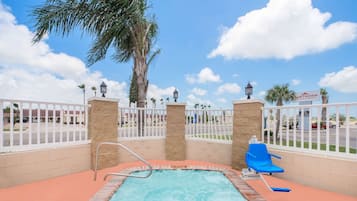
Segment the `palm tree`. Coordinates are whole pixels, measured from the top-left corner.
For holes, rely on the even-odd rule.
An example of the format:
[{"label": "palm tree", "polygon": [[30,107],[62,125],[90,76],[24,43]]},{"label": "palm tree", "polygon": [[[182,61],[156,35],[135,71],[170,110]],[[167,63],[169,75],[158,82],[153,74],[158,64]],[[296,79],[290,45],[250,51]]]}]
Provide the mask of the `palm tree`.
[{"label": "palm tree", "polygon": [[137,103],[138,101],[138,89],[136,81],[137,81],[137,77],[135,73],[134,69],[133,67],[133,72],[131,77],[129,93],[129,103]]},{"label": "palm tree", "polygon": [[94,85],[93,87],[92,85],[91,90],[94,91],[94,96],[96,96],[96,91],[97,89]]},{"label": "palm tree", "polygon": [[81,89],[82,89],[83,93],[83,103],[85,106],[85,84],[81,84],[77,86]]},{"label": "palm tree", "polygon": [[19,118],[19,111],[20,113],[19,108],[19,104],[15,103],[13,103],[13,110],[15,114],[13,118],[13,127],[16,123],[17,119],[19,119],[19,124],[22,120],[20,119]]},{"label": "palm tree", "polygon": [[100,0],[47,0],[43,5],[34,9],[33,14],[36,19],[35,29],[36,31],[33,41],[38,42],[48,33],[54,32],[66,36],[73,30],[79,28],[95,37],[91,48],[88,53],[88,64],[91,65],[105,58],[109,48],[113,47],[115,51],[113,57],[116,61],[123,62],[127,62],[132,58],[134,63],[134,71],[137,77],[136,81],[138,88],[138,98],[137,107],[144,107],[148,83],[147,76],[148,66],[156,55],[161,51],[151,51],[157,33],[158,27],[153,16],[148,18],[145,12],[148,8],[146,0],[108,0],[104,1]]},{"label": "palm tree", "polygon": [[150,100],[152,101],[153,107],[154,109],[156,106],[156,99],[152,97]]},{"label": "palm tree", "polygon": [[[328,93],[326,89],[324,88],[320,88],[320,92],[322,103],[323,104],[327,104],[328,102]],[[327,109],[326,107],[322,107],[321,116],[321,121],[323,125],[326,125],[327,115]]]},{"label": "palm tree", "polygon": [[[271,103],[276,103],[277,106],[282,106],[284,102],[288,102],[293,101],[296,97],[296,93],[292,90],[289,89],[289,85],[288,84],[284,84],[282,85],[275,85],[273,88],[269,89],[265,97],[265,100]],[[280,118],[280,109],[277,109],[276,116],[277,123],[276,124],[276,134],[279,134]]]}]

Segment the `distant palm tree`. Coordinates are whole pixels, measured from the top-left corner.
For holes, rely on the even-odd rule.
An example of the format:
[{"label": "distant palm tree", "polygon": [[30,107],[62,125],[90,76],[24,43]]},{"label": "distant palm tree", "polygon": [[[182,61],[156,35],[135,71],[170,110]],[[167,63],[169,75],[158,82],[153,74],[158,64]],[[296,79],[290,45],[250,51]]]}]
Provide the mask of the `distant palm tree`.
[{"label": "distant palm tree", "polygon": [[85,106],[85,84],[81,84],[77,86],[81,89],[82,89],[83,95],[83,103]]},{"label": "distant palm tree", "polygon": [[19,105],[17,103],[13,103],[13,106],[14,110],[13,108],[15,115],[14,116],[13,125],[15,125],[17,120],[18,118],[20,123],[22,121],[23,120],[19,119],[19,111],[20,113],[19,109]]},{"label": "distant palm tree", "polygon": [[[324,88],[320,88],[320,92],[322,103],[323,104],[327,104],[328,102],[329,97],[328,94],[327,90]],[[327,115],[327,109],[326,107],[322,107],[321,116],[321,121],[323,125],[326,125]]]},{"label": "distant palm tree", "polygon": [[38,42],[49,33],[53,32],[66,36],[73,30],[81,29],[84,33],[88,33],[94,38],[94,42],[88,54],[88,63],[91,65],[105,58],[109,48],[113,46],[114,52],[113,58],[119,62],[127,62],[132,59],[134,64],[134,71],[137,77],[138,97],[137,107],[144,107],[148,83],[147,77],[149,64],[160,50],[152,51],[157,33],[158,29],[154,16],[149,18],[145,11],[148,9],[147,0],[50,0],[46,0],[42,6],[34,9],[33,14],[36,20],[34,42]]},{"label": "distant palm tree", "polygon": [[156,99],[152,97],[150,100],[152,101],[153,107],[154,109],[156,106]]},{"label": "distant palm tree", "polygon": [[93,87],[92,85],[91,90],[94,91],[94,96],[96,96],[96,91],[97,89],[94,85]]},{"label": "distant palm tree", "polygon": [[[289,89],[289,85],[288,84],[284,84],[282,85],[275,85],[273,88],[269,89],[265,97],[265,100],[271,103],[276,103],[277,106],[282,106],[284,102],[288,102],[293,101],[296,97],[296,93],[292,90]],[[280,109],[277,109],[276,116],[277,123],[276,124],[276,134],[279,134],[280,118]]]},{"label": "distant palm tree", "polygon": [[197,102],[194,106],[195,109],[198,109],[199,108],[199,104]]},{"label": "distant palm tree", "polygon": [[164,103],[164,102],[163,98],[160,98],[161,105],[165,104]]}]

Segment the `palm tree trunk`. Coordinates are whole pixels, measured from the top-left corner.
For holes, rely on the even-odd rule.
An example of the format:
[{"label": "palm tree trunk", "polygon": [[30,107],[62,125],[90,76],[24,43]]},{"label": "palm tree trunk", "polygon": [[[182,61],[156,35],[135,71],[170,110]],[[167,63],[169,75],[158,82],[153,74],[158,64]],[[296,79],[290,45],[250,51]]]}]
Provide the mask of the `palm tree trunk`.
[{"label": "palm tree trunk", "polygon": [[136,80],[138,88],[138,98],[137,107],[145,107],[145,102],[146,96],[145,89],[147,81],[146,76],[146,70],[145,70],[147,67],[145,63],[146,62],[139,58],[136,63],[135,72],[137,76],[137,80]]},{"label": "palm tree trunk", "polygon": [[[137,108],[145,108],[146,92],[147,79],[146,74],[147,70],[147,65],[145,61],[145,57],[140,57],[136,59],[135,60],[135,72],[137,76],[137,80],[138,96]],[[138,136],[144,135],[144,122],[145,114],[144,110],[138,110]]]},{"label": "palm tree trunk", "polygon": [[85,90],[83,90],[83,105],[85,105]]},{"label": "palm tree trunk", "polygon": [[[322,125],[326,125],[327,124],[326,120],[327,120],[326,114],[327,116],[327,108],[325,107],[323,107],[322,110],[321,114],[322,112],[321,116],[322,114],[321,119]],[[324,128],[324,126],[321,127]]]},{"label": "palm tree trunk", "polygon": [[85,89],[83,89],[83,110],[84,108],[83,116],[84,114],[83,119],[83,125],[86,125],[85,118],[86,120],[85,116],[86,118],[85,109],[86,105],[85,107],[86,104],[85,99]]},{"label": "palm tree trunk", "polygon": [[[321,115],[321,119],[322,125],[326,125],[327,124],[326,119],[327,121],[327,109],[326,107],[322,107]],[[326,96],[322,96],[322,104],[327,104],[327,98]],[[324,128],[324,126],[321,127]]]},{"label": "palm tree trunk", "polygon": [[276,116],[276,122],[277,120],[276,124],[276,128],[275,132],[276,134],[276,138],[280,137],[279,136],[279,132],[280,128],[279,130],[280,124],[280,109],[277,109]]},{"label": "palm tree trunk", "polygon": [[[279,134],[280,128],[279,130],[280,124],[280,118],[281,120],[280,113],[280,109],[277,109],[276,114],[276,122],[277,120],[276,125],[276,129],[275,134],[276,132],[276,138],[279,138],[280,136],[280,132]],[[281,106],[283,105],[282,101],[279,101],[278,99],[277,106]]]}]

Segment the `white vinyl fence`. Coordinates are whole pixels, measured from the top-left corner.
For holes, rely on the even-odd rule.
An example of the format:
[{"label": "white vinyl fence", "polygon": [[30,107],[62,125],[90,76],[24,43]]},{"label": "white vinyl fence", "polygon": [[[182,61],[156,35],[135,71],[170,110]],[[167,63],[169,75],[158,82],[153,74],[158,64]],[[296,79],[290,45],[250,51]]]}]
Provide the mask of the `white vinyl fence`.
[{"label": "white vinyl fence", "polygon": [[232,143],[233,125],[233,110],[220,110],[202,109],[204,110],[198,109],[194,109],[192,110],[186,110],[186,138],[189,139],[212,141],[226,143]]},{"label": "white vinyl fence", "polygon": [[62,145],[79,144],[88,143],[87,128],[87,106],[76,104],[69,104],[45,102],[32,101],[16,100],[0,99],[0,152],[18,151],[57,146]]},{"label": "white vinyl fence", "polygon": [[262,125],[263,123],[262,136],[263,141],[270,146],[281,149],[292,150],[329,155],[335,155],[351,158],[357,158],[356,150],[357,148],[357,103],[348,103],[344,104],[310,105],[285,106],[277,107],[264,107],[263,112]]},{"label": "white vinyl fence", "polygon": [[127,108],[119,108],[119,114],[118,116],[119,120],[118,132],[118,136],[120,140],[131,139],[143,139],[160,138],[164,138],[166,135],[166,109],[142,108],[129,107]]}]

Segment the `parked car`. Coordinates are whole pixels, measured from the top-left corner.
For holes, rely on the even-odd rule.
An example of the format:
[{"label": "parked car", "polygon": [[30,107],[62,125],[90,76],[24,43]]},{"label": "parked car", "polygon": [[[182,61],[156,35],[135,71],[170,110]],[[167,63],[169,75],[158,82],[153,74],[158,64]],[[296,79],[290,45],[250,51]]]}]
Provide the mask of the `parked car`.
[{"label": "parked car", "polygon": [[[336,128],[336,124],[333,122],[329,122],[329,128]],[[320,123],[320,129],[326,129],[327,125],[326,127],[326,123]],[[317,122],[315,122],[311,124],[312,129],[317,129]]]}]

